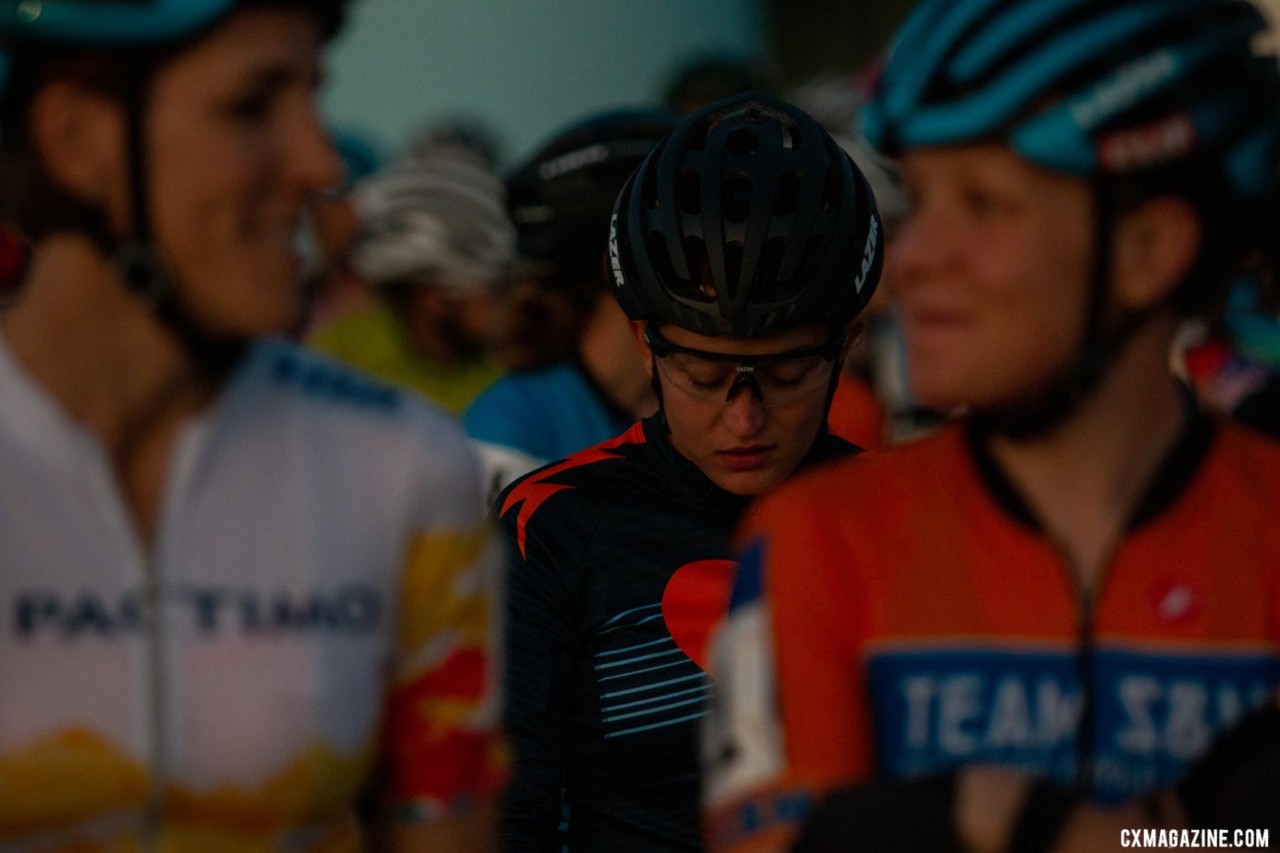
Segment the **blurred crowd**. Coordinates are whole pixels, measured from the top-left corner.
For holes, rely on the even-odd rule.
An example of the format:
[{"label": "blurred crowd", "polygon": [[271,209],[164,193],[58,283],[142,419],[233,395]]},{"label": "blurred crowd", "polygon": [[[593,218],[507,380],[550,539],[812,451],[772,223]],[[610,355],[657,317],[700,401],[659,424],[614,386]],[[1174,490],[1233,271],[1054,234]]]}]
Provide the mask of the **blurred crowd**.
[{"label": "blurred crowd", "polygon": [[[477,121],[431,127],[402,154],[387,156],[351,132],[336,135],[347,166],[348,184],[313,213],[312,307],[299,335],[315,348],[422,394],[462,418],[488,455],[491,482],[504,485],[520,473],[610,436],[655,405],[620,318],[612,308],[605,251],[609,213],[622,184],[655,142],[670,130],[678,117],[736,92],[756,90],[781,94],[816,117],[858,164],[872,184],[890,242],[909,205],[892,163],[866,142],[859,131],[859,110],[875,80],[875,69],[825,74],[786,90],[762,63],[711,55],[679,68],[655,104],[603,111],[573,119],[536,150],[505,167],[496,160],[498,130]],[[1207,405],[1273,435],[1279,434],[1280,315],[1260,283],[1242,278],[1219,321],[1188,323],[1169,358]],[[864,321],[862,336],[848,360],[831,418],[832,430],[864,447],[875,448],[917,437],[948,416],[918,404],[909,390],[890,270]],[[536,393],[505,411],[489,397],[467,413],[492,385],[508,390],[520,376],[529,381],[557,368],[579,372],[599,404],[586,413],[547,413],[545,426],[526,415]],[[541,429],[567,431],[572,435],[534,435]]]}]

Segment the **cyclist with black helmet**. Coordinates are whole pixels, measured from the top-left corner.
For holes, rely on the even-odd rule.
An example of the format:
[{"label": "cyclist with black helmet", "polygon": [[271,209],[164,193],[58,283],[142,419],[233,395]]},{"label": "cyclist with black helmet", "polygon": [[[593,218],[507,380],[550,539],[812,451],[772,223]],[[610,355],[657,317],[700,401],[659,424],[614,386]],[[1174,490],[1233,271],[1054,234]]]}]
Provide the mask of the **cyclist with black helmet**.
[{"label": "cyclist with black helmet", "polygon": [[826,417],[850,339],[850,326],[875,289],[881,268],[881,227],[867,183],[854,164],[811,117],[790,105],[752,92],[716,103],[689,116],[646,157],[617,200],[610,243],[611,275],[660,404],[659,411],[617,437],[524,476],[503,493],[496,506],[508,543],[505,725],[514,749],[514,774],[505,802],[505,841],[513,849],[699,850],[697,728],[708,698],[705,638],[723,611],[731,578],[730,536],[749,500],[777,486],[796,469],[848,453],[853,447],[827,433]]},{"label": "cyclist with black helmet", "polygon": [[[1280,493],[1280,448],[1200,410],[1168,370],[1170,348],[1181,318],[1213,312],[1244,264],[1274,276],[1280,95],[1276,58],[1252,50],[1265,25],[1256,7],[1242,0],[958,0],[926,0],[903,25],[863,127],[881,149],[898,156],[912,204],[889,258],[904,326],[911,383],[924,403],[969,413],[959,423],[907,448],[835,465],[769,495],[744,525],[742,565],[728,625],[716,643],[715,670],[724,687],[707,738],[709,824],[718,848],[782,849],[816,796],[841,782],[854,782],[802,844],[858,849],[1045,849],[1117,847],[1124,827],[1176,824],[1247,829],[1275,826],[1275,785],[1257,786],[1277,766],[1277,714],[1265,701],[1280,680],[1280,530],[1273,520]],[[1252,812],[1227,810],[1245,801],[1249,784],[1273,799]]]},{"label": "cyclist with black helmet", "polygon": [[[0,7],[0,183],[8,215],[33,248],[18,299],[0,314],[0,846],[7,850],[328,851],[363,849],[360,805],[386,809],[388,846],[472,850],[485,845],[482,805],[502,781],[489,683],[489,555],[477,466],[465,438],[446,416],[274,337],[291,330],[303,306],[296,232],[309,199],[340,179],[339,163],[314,107],[324,43],[342,21],[342,0],[4,0]],[[385,783],[375,790],[380,740],[386,749]]]},{"label": "cyclist with black helmet", "polygon": [[526,281],[510,297],[517,313],[502,331],[508,350],[559,350],[559,357],[512,372],[481,394],[463,415],[464,428],[477,444],[490,488],[494,494],[517,477],[541,465],[610,438],[655,408],[646,374],[634,350],[625,317],[610,297],[606,253],[610,213],[620,188],[653,146],[675,126],[680,117],[660,109],[626,109],[594,114],[571,124],[508,175],[508,208],[517,230],[517,248],[527,267]]}]

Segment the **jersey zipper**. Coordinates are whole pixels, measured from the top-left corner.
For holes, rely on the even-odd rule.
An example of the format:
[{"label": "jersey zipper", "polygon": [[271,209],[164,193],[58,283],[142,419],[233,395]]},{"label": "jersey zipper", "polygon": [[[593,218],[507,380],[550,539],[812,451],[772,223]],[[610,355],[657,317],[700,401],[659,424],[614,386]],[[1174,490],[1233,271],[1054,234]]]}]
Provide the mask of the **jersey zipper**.
[{"label": "jersey zipper", "polygon": [[1082,587],[1077,579],[1079,602],[1077,673],[1081,687],[1081,705],[1077,744],[1077,768],[1072,790],[1079,796],[1087,797],[1091,789],[1094,771],[1095,751],[1094,740],[1096,733],[1096,662],[1094,606],[1096,598]]},{"label": "jersey zipper", "polygon": [[1119,553],[1122,536],[1117,536],[1107,551],[1096,580],[1091,589],[1082,584],[1081,574],[1061,540],[1054,536],[1049,536],[1049,541],[1061,557],[1070,585],[1075,590],[1078,609],[1077,620],[1077,675],[1080,685],[1080,698],[1081,704],[1076,747],[1077,765],[1072,787],[1075,794],[1082,797],[1089,797],[1093,789],[1096,754],[1097,705],[1096,690],[1096,607]]},{"label": "jersey zipper", "polygon": [[144,564],[144,596],[146,617],[148,686],[148,709],[150,720],[150,780],[144,818],[141,846],[144,853],[159,853],[169,769],[168,729],[169,713],[167,698],[166,635],[163,608],[163,594],[158,557],[153,554]]}]

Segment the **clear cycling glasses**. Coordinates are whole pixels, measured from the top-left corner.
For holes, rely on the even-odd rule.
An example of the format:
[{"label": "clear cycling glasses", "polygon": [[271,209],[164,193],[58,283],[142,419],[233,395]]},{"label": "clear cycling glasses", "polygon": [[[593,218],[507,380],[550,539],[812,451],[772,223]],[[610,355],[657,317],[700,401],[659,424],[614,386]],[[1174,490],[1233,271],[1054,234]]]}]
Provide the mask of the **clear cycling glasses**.
[{"label": "clear cycling glasses", "polygon": [[847,340],[843,332],[827,343],[817,346],[761,355],[745,355],[717,353],[680,346],[664,338],[653,325],[645,324],[646,339],[667,382],[697,400],[712,403],[726,403],[745,385],[766,405],[785,405],[799,401],[821,389],[826,390],[831,380],[834,366]]}]

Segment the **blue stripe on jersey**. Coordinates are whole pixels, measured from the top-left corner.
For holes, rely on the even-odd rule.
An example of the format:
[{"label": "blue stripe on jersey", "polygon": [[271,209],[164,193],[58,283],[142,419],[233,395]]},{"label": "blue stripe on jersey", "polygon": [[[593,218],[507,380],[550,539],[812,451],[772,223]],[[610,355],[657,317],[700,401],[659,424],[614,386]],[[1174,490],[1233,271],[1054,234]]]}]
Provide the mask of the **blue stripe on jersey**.
[{"label": "blue stripe on jersey", "polygon": [[[709,684],[648,698],[630,701],[614,705],[607,705],[603,708],[606,713],[661,701],[674,699],[696,693],[702,696],[706,696],[710,690]],[[606,719],[617,719],[617,717],[606,717]]]},{"label": "blue stripe on jersey", "polygon": [[625,653],[661,644],[674,644],[674,639],[668,637],[618,649],[601,651],[596,654],[597,659]]},{"label": "blue stripe on jersey", "polygon": [[705,673],[699,672],[694,674],[664,681],[632,688],[604,693],[602,698],[610,698],[658,688],[695,679],[709,680]]},{"label": "blue stripe on jersey", "polygon": [[704,710],[697,713],[661,722],[639,727],[626,729],[619,731],[604,734],[606,738],[612,738],[650,731],[683,723],[702,718],[706,715],[706,711]]}]

